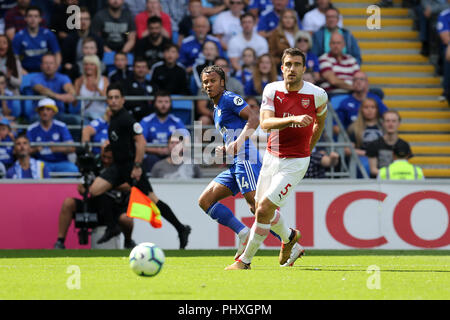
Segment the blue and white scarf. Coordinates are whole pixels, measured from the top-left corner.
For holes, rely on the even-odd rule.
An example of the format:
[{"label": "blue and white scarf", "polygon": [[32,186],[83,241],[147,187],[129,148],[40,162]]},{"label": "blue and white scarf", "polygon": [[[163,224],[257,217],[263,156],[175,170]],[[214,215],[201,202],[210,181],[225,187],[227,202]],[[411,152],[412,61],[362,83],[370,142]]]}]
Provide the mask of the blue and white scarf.
[{"label": "blue and white scarf", "polygon": [[[44,164],[42,161],[37,160],[33,158],[30,158],[30,167],[33,180],[34,179],[42,179],[44,178],[43,174]],[[22,174],[23,170],[18,160],[14,164],[14,169],[15,173],[13,176],[14,179],[22,179]]]}]

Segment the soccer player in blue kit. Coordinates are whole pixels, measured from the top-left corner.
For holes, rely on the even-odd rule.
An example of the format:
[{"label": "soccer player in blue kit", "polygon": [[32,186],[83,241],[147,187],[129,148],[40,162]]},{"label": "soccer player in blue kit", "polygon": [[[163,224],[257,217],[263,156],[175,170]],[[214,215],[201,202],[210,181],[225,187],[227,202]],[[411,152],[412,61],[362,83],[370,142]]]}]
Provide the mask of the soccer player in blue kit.
[{"label": "soccer player in blue kit", "polygon": [[234,155],[233,163],[228,170],[221,173],[208,185],[199,198],[199,206],[213,219],[219,223],[232,229],[239,237],[239,245],[234,259],[238,259],[244,250],[251,230],[235,217],[231,210],[218,201],[241,192],[254,215],[255,209],[255,193],[257,181],[261,167],[261,163],[258,151],[249,138],[259,125],[259,114],[251,109],[241,96],[226,90],[225,83],[225,73],[220,67],[213,65],[204,68],[201,74],[202,87],[214,104],[214,121],[216,128],[224,138],[225,146],[216,147],[216,155]]}]

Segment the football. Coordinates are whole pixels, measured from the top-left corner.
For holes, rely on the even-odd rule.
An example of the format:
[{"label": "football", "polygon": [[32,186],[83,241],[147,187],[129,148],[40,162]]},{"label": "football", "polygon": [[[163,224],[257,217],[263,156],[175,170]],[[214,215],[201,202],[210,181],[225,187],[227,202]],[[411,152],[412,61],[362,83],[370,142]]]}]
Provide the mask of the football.
[{"label": "football", "polygon": [[129,263],[130,267],[137,275],[141,276],[145,276],[149,277],[157,275],[161,270],[165,260],[165,256],[163,250],[154,244],[152,243],[147,242],[137,245],[131,252],[129,258]]}]

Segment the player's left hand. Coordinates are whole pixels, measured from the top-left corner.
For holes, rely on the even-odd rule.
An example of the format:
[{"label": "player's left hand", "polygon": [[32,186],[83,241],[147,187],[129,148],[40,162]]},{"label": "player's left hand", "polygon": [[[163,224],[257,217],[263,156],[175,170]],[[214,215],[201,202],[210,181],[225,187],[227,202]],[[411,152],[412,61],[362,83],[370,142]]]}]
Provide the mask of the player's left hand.
[{"label": "player's left hand", "polygon": [[134,167],[131,172],[131,178],[136,180],[139,181],[141,177],[142,173],[142,168],[140,168]]}]

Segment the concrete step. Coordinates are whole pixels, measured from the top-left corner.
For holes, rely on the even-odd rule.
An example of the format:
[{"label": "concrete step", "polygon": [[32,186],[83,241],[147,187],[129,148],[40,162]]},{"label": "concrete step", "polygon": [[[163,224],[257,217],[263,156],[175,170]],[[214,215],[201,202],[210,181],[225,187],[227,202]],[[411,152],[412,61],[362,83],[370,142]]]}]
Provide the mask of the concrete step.
[{"label": "concrete step", "polygon": [[399,134],[400,138],[411,143],[417,142],[436,143],[450,143],[450,134]]},{"label": "concrete step", "polygon": [[441,120],[450,119],[450,110],[448,111],[399,111],[399,113],[403,119],[436,119]]},{"label": "concrete step", "polygon": [[400,108],[415,108],[434,109],[445,110],[450,107],[450,106],[446,101],[432,100],[388,100],[392,97],[388,97],[390,98],[382,101],[388,106],[386,107],[395,109]]},{"label": "concrete step", "polygon": [[422,46],[421,42],[417,41],[360,41],[359,44],[361,50],[400,50],[411,49],[420,50]]},{"label": "concrete step", "polygon": [[428,178],[449,178],[450,176],[450,168],[441,168],[435,169],[427,168],[423,168],[423,172],[425,177]]},{"label": "concrete step", "polygon": [[369,77],[369,83],[372,85],[392,84],[415,85],[440,85],[442,80],[438,77]]},{"label": "concrete step", "polygon": [[[368,17],[373,13],[367,13],[367,6],[362,7],[358,8],[352,7],[340,7],[338,3],[336,3],[336,5],[343,16],[360,16],[369,18]],[[406,8],[381,8],[380,13],[382,18],[393,17],[408,17],[409,15],[409,10]],[[332,3],[335,4],[335,2]]]},{"label": "concrete step", "polygon": [[421,165],[450,165],[450,157],[440,157],[420,156],[414,156],[416,157],[412,157],[409,161],[414,164]]},{"label": "concrete step", "polygon": [[[381,28],[392,27],[406,27],[410,29],[412,28],[413,24],[413,20],[409,18],[387,18],[383,19],[382,17],[381,22]],[[343,20],[344,25],[346,28],[353,27],[362,27],[366,28],[367,26],[367,18],[348,18],[344,17],[344,22]]]},{"label": "concrete step", "polygon": [[399,54],[406,55],[420,55],[420,49],[407,49],[409,48],[403,49],[392,49],[387,47],[384,49],[364,49],[362,50],[363,54],[372,54],[370,55],[378,54],[376,55],[384,54],[388,54],[401,55]]},{"label": "concrete step", "polygon": [[369,62],[375,63],[379,62],[388,63],[394,62],[409,63],[425,63],[429,62],[429,59],[419,54],[370,54],[362,53],[362,59],[364,63],[371,63]]},{"label": "concrete step", "polygon": [[402,123],[399,128],[399,132],[435,132],[450,133],[450,123]]},{"label": "concrete step", "polygon": [[442,94],[443,90],[442,88],[393,88],[385,87],[381,86],[385,94],[385,97],[388,98],[391,96],[438,96]]},{"label": "concrete step", "polygon": [[[349,0],[334,0],[333,3],[336,6],[344,5],[347,4],[355,6],[359,5],[366,6],[366,7],[374,4],[377,1],[371,1]],[[395,7],[401,6],[402,0],[393,0],[394,6]]]},{"label": "concrete step", "polygon": [[396,52],[399,50],[415,50],[419,52],[422,47],[422,43],[415,41],[359,41],[359,48],[365,53],[369,53],[368,49],[369,50],[392,50]]},{"label": "concrete step", "polygon": [[384,64],[371,64],[373,65],[366,64],[362,64],[361,70],[365,72],[421,72],[434,73],[434,67],[430,64],[425,64],[421,65],[417,64],[406,65]]},{"label": "concrete step", "polygon": [[411,147],[413,154],[418,155],[420,154],[425,155],[450,155],[450,146],[416,146],[412,145]]},{"label": "concrete step", "polygon": [[377,39],[381,40],[396,39],[411,39],[418,40],[418,32],[410,30],[408,31],[395,31],[371,30],[361,31],[355,30],[357,31],[352,31],[353,34],[358,41],[365,39]]}]

